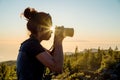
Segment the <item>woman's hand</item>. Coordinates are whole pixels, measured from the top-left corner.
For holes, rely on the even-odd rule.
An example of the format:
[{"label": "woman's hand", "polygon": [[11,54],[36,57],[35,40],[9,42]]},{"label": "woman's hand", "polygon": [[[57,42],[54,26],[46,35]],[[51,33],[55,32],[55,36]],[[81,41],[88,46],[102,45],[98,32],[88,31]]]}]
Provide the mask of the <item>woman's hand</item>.
[{"label": "woman's hand", "polygon": [[58,27],[56,27],[55,30],[54,42],[62,42],[65,37],[64,32],[64,27],[62,26]]}]

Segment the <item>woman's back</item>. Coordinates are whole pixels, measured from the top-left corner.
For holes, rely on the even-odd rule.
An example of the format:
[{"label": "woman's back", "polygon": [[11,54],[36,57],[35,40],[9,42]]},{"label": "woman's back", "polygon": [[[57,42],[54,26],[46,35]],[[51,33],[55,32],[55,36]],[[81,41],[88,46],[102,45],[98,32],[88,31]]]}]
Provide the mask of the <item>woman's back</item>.
[{"label": "woman's back", "polygon": [[36,40],[31,38],[27,40],[22,43],[20,48],[18,57],[17,62],[17,75],[22,76],[19,78],[24,78],[22,79],[18,79],[21,80],[39,80],[37,79],[41,80],[39,79],[42,78],[44,71],[44,65],[38,61],[35,57],[35,53],[33,53],[37,47],[41,47],[42,48],[42,46],[40,46],[39,42]]}]

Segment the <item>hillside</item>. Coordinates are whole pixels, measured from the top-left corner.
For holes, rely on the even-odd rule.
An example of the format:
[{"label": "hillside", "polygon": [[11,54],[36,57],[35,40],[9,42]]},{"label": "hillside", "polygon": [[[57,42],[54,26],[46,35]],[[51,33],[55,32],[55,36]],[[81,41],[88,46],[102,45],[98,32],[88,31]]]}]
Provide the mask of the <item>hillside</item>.
[{"label": "hillside", "polygon": [[16,65],[16,61],[14,60],[9,60],[11,61],[6,61],[0,62],[0,66],[2,64],[6,64],[7,66],[11,66]]}]

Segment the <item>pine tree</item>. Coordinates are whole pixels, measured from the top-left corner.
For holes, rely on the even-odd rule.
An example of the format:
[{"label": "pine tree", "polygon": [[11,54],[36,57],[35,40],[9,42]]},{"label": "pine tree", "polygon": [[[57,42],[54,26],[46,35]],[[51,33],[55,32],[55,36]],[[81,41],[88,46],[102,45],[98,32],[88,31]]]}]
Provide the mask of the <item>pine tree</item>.
[{"label": "pine tree", "polygon": [[94,53],[90,53],[89,55],[88,62],[88,69],[90,70],[95,69],[96,64],[96,60],[95,55]]},{"label": "pine tree", "polygon": [[111,47],[109,47],[108,52],[111,57],[113,55],[113,51]]},{"label": "pine tree", "polygon": [[87,69],[88,67],[88,60],[90,52],[89,48],[84,54],[83,56],[84,68]]},{"label": "pine tree", "polygon": [[99,68],[101,64],[102,58],[102,49],[101,51],[100,47],[98,47],[98,53],[96,53],[96,67]]},{"label": "pine tree", "polygon": [[78,55],[78,46],[76,46],[75,51],[75,55],[77,61]]},{"label": "pine tree", "polygon": [[116,45],[115,50],[116,51],[118,51],[118,47]]},{"label": "pine tree", "polygon": [[6,64],[2,63],[0,66],[0,80],[9,80],[9,68]]}]

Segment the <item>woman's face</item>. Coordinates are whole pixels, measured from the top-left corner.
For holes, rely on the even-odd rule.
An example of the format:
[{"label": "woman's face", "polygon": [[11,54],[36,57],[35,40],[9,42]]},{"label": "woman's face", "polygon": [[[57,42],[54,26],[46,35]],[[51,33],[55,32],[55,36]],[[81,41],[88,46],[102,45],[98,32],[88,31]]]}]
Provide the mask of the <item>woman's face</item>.
[{"label": "woman's face", "polygon": [[45,40],[49,40],[51,36],[52,33],[51,26],[43,28],[42,27],[42,32],[38,33],[41,34],[42,34],[42,39]]},{"label": "woman's face", "polygon": [[49,40],[51,36],[52,30],[51,31],[52,23],[51,19],[47,18],[42,26],[41,24],[38,31],[38,37],[43,40]]}]

